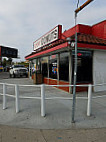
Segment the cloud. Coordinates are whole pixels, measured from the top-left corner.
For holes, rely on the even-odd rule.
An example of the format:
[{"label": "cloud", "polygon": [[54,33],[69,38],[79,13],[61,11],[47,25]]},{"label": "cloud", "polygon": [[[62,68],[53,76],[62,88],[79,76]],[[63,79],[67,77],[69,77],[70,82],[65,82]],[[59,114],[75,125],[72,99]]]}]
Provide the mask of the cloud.
[{"label": "cloud", "polygon": [[[0,5],[0,44],[6,46],[15,47],[19,49],[20,57],[21,55],[21,60],[24,60],[24,57],[32,52],[33,50],[32,45],[33,47],[33,41],[34,41],[43,35],[56,26],[56,25],[61,24],[63,25],[63,31],[68,29],[74,26],[74,11],[76,8],[77,0],[5,0],[3,1],[1,0]],[[101,0],[99,0],[91,3],[93,4],[91,5],[87,8],[85,8],[82,12],[78,14],[78,23],[90,24],[94,24],[100,20],[104,19],[105,17],[106,10],[105,9],[106,2],[101,2]],[[85,0],[81,0],[79,4],[80,5],[85,2]]]},{"label": "cloud", "polygon": [[89,9],[85,10],[83,11],[85,12],[81,12],[78,16],[78,21],[79,23],[83,23],[84,25],[84,23],[92,25],[97,23],[101,21],[106,19],[106,7],[102,6],[102,8],[100,7],[96,8],[98,7],[90,7]]}]

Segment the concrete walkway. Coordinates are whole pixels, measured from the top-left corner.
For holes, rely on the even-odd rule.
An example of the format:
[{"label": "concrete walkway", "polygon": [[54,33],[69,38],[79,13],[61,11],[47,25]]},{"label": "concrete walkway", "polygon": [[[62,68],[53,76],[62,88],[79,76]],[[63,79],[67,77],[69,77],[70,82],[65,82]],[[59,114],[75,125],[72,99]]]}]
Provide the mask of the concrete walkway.
[{"label": "concrete walkway", "polygon": [[29,129],[15,128],[17,127],[3,126],[1,124],[0,129],[0,142],[105,142],[106,140],[106,128],[96,129],[73,129],[63,130],[65,129],[59,130],[41,130]]},{"label": "concrete walkway", "polygon": [[[71,116],[72,108],[72,100],[46,100],[46,117],[41,117],[40,110],[40,100],[30,99],[20,99],[20,111],[17,115],[15,112],[15,102],[14,98],[7,98],[7,108],[6,110],[2,110],[2,96],[0,96],[0,142],[25,142],[50,142],[85,142],[105,142],[106,136],[106,97],[94,99],[92,101],[92,113],[91,117],[87,117],[86,115],[87,105],[87,100],[81,99],[77,99],[76,102],[75,124],[71,124],[71,120],[72,114]],[[71,97],[73,96],[69,94],[56,88],[50,87],[46,87],[46,97],[60,96],[63,97]],[[32,80],[30,80],[27,78],[19,78],[11,79],[5,76],[5,78],[0,78],[0,82],[10,83],[15,84],[33,84]],[[27,88],[21,87],[20,88],[20,95],[27,96],[40,96],[40,88],[26,87]],[[10,86],[7,86],[7,90],[8,94],[10,94],[14,95],[14,87]],[[106,92],[101,92],[97,93],[93,93],[93,96],[102,95],[106,95]],[[78,93],[77,96],[83,97],[84,96],[88,96],[86,92],[82,93]],[[2,92],[2,87],[0,84],[0,92]]]},{"label": "concrete walkway", "polygon": [[[20,99],[20,111],[17,115],[15,112],[15,99],[13,98],[7,97],[7,109],[5,110],[2,109],[2,96],[0,96],[0,124],[8,125],[12,126],[16,126],[24,128],[46,129],[69,129],[74,127],[81,128],[97,128],[106,127],[106,97],[94,99],[92,101],[92,113],[91,117],[87,117],[87,100],[85,99],[77,99],[76,101],[76,105],[75,120],[76,122],[73,126],[71,122],[72,114],[72,100],[61,100],[57,99],[53,100],[46,100],[46,117],[41,117],[41,102],[40,100],[32,99]],[[53,87],[46,87],[45,89],[45,93],[47,98],[54,97],[72,97],[72,95],[68,93]],[[30,96],[34,97],[35,96],[40,97],[40,87],[20,87],[20,95],[23,96]],[[15,84],[33,84],[32,80],[30,80],[27,78],[17,78],[11,79],[7,78],[9,79],[2,79],[0,82],[3,82]],[[7,86],[7,93],[13,95],[14,95],[14,87],[12,86]],[[77,94],[77,98],[79,96],[83,97],[88,96],[86,92],[82,93]],[[99,93],[93,94],[93,96],[100,95],[105,95],[106,93],[106,92],[101,92]],[[0,92],[2,92],[2,85],[0,85]]]}]

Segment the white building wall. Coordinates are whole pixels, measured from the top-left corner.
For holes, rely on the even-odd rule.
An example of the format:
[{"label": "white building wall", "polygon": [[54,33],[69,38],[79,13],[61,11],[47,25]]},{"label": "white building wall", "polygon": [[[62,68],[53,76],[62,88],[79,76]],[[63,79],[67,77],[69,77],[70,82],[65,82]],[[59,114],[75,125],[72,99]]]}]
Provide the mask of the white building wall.
[{"label": "white building wall", "polygon": [[[93,79],[94,85],[97,84],[101,84],[106,83],[106,51],[94,51],[93,58]],[[106,90],[106,85],[102,86],[98,86],[94,87],[94,90],[95,92],[102,91]]]}]

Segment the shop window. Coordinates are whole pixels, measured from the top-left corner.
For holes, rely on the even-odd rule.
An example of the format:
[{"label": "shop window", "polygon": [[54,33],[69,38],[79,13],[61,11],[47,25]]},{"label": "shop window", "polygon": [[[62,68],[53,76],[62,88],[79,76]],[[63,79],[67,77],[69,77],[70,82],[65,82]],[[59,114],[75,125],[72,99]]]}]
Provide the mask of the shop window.
[{"label": "shop window", "polygon": [[[92,82],[92,51],[88,51],[78,50],[77,58],[78,56],[77,65],[77,83],[87,83]],[[74,55],[74,51],[72,52],[73,54],[73,73],[74,71],[74,60],[75,62]]]},{"label": "shop window", "polygon": [[41,59],[39,57],[36,61],[36,71],[37,73],[41,73]]},{"label": "shop window", "polygon": [[55,54],[56,55],[52,55],[50,56],[49,67],[49,77],[55,79],[57,79],[57,55]]},{"label": "shop window", "polygon": [[59,71],[59,80],[69,81],[69,52],[65,52],[60,54],[60,58]]},{"label": "shop window", "polygon": [[32,62],[32,68],[31,66],[32,70],[32,74],[36,72],[36,60],[38,59],[34,59]]},{"label": "shop window", "polygon": [[48,77],[48,57],[43,57],[41,61],[42,67],[42,74],[44,77]]},{"label": "shop window", "polygon": [[33,62],[32,69],[32,73],[38,72],[36,73],[41,73],[41,58],[37,58],[39,59],[34,59]]}]

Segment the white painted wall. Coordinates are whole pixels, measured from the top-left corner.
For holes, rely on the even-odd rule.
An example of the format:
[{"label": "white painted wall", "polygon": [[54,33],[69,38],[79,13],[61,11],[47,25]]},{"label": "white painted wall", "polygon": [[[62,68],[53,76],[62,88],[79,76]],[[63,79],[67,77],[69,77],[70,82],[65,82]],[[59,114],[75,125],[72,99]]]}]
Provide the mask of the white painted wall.
[{"label": "white painted wall", "polygon": [[[106,51],[94,51],[93,58],[93,80],[94,84],[101,84],[106,83]],[[94,87],[94,90],[95,92],[102,91],[106,90],[106,85],[102,86],[98,86]]]}]

